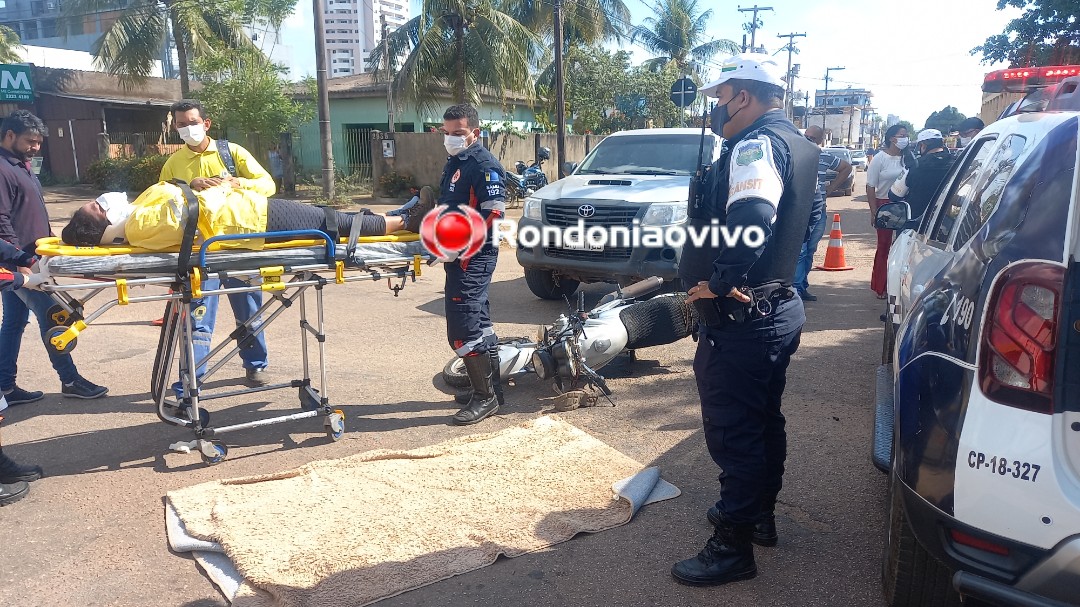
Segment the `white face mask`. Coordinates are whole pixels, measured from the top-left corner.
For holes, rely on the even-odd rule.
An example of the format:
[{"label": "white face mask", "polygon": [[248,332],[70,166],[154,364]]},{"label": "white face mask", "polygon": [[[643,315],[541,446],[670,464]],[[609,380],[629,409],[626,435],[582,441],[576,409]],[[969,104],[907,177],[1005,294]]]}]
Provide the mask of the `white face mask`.
[{"label": "white face mask", "polygon": [[196,124],[178,128],[178,134],[185,143],[191,146],[198,146],[205,140],[206,136],[205,128],[203,124]]},{"label": "white face mask", "polygon": [[466,136],[446,135],[444,137],[444,147],[449,155],[454,156],[463,152],[469,147]]},{"label": "white face mask", "polygon": [[902,138],[897,138],[896,143],[897,147],[902,150],[906,149],[909,144],[909,138],[906,137]]},{"label": "white face mask", "polygon": [[967,146],[971,141],[974,138],[970,137],[965,137],[961,136],[960,138],[959,136],[959,143],[961,147]]}]

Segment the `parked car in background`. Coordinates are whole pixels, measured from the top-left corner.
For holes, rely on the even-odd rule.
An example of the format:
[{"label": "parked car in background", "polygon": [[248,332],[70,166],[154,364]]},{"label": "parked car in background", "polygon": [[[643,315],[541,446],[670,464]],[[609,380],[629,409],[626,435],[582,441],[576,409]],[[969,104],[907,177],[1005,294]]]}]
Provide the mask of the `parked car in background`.
[{"label": "parked car in background", "polygon": [[[828,147],[823,150],[849,163],[854,167],[855,165],[852,156],[852,151],[842,147]],[[846,196],[852,195],[854,188],[854,179],[855,171],[853,170],[844,184],[834,192]],[[837,173],[831,170],[826,173],[826,178],[830,181],[836,177]]]},{"label": "parked car in background", "polygon": [[[636,221],[643,227],[663,228],[686,223],[690,180],[695,172],[700,154],[702,164],[710,164],[719,157],[722,139],[714,134],[694,128],[633,130],[614,133],[603,140],[567,176],[544,187],[525,199],[519,229],[569,228],[582,222],[586,228],[630,226]],[[515,255],[523,269],[528,287],[538,298],[558,300],[575,292],[580,283],[606,282],[628,284],[653,276],[675,284],[682,248],[634,247],[622,242],[600,246],[568,242],[529,247],[519,243]]]},{"label": "parked car in background", "polygon": [[851,164],[855,171],[867,171],[869,160],[865,151],[861,150],[851,150],[850,154],[851,156]]}]

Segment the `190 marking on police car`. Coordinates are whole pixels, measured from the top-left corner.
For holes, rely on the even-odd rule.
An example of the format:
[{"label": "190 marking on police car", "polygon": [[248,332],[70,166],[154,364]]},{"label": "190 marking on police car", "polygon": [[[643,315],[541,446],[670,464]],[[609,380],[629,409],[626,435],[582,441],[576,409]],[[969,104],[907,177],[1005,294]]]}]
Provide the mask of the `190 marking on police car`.
[{"label": "190 marking on police car", "polygon": [[1034,482],[1041,469],[1040,465],[1014,460],[1010,463],[1007,458],[998,456],[987,456],[986,454],[970,450],[968,457],[968,466],[973,469],[990,469],[991,472],[1000,476],[1010,476],[1015,479]]},{"label": "190 marking on police car", "polygon": [[963,296],[953,300],[942,315],[941,326],[943,326],[950,322],[954,322],[957,326],[966,330],[970,328],[973,319],[975,308],[975,303],[969,298]]}]

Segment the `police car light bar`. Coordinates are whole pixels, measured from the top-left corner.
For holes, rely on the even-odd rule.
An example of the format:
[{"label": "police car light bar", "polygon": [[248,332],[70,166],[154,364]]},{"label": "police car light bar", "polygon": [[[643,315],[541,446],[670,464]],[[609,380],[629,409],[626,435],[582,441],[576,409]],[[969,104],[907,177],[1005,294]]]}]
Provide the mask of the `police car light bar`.
[{"label": "police car light bar", "polygon": [[1037,88],[1048,86],[1068,77],[1080,76],[1080,65],[1067,65],[1063,66],[1050,66],[1023,68],[1015,68],[995,71],[986,74],[982,88],[983,92],[990,93],[1005,92],[1024,93]]}]

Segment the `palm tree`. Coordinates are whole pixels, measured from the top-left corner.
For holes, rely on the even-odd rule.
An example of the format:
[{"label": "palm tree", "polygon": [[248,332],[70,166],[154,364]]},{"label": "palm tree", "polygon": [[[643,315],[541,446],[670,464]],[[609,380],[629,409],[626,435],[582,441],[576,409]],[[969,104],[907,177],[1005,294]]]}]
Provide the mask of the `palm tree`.
[{"label": "palm tree", "polygon": [[698,0],[660,0],[652,7],[656,16],[644,19],[643,24],[634,27],[631,34],[631,41],[640,43],[657,57],[647,61],[644,65],[657,72],[669,63],[675,63],[681,73],[690,73],[692,58],[699,64],[722,52],[734,54],[741,50],[739,45],[733,41],[724,39],[704,41],[707,25],[712,13],[711,9],[698,13]]},{"label": "palm tree", "polygon": [[124,86],[133,86],[151,75],[155,61],[163,56],[168,39],[175,42],[182,93],[186,98],[190,90],[190,76],[189,61],[194,58],[211,56],[224,49],[250,48],[252,44],[243,27],[256,17],[276,18],[280,15],[281,4],[272,0],[225,0],[217,2],[198,2],[194,0],[70,0],[63,5],[64,13],[68,20],[82,20],[84,15],[114,10],[120,15],[93,45],[94,60],[109,73],[119,76]]},{"label": "palm tree", "polygon": [[23,48],[17,33],[13,30],[6,26],[0,25],[0,63],[22,63],[24,60],[17,50]]},{"label": "palm tree", "polygon": [[[481,90],[492,90],[502,97],[511,92],[529,94],[532,89],[532,72],[542,54],[541,37],[503,8],[514,0],[424,0],[421,13],[388,36],[387,45],[391,65],[401,65],[392,84],[404,100],[421,109],[431,109],[438,105],[438,96],[448,88],[457,103],[479,103]],[[369,65],[378,66],[383,60],[382,48],[378,47],[370,54]]]}]

